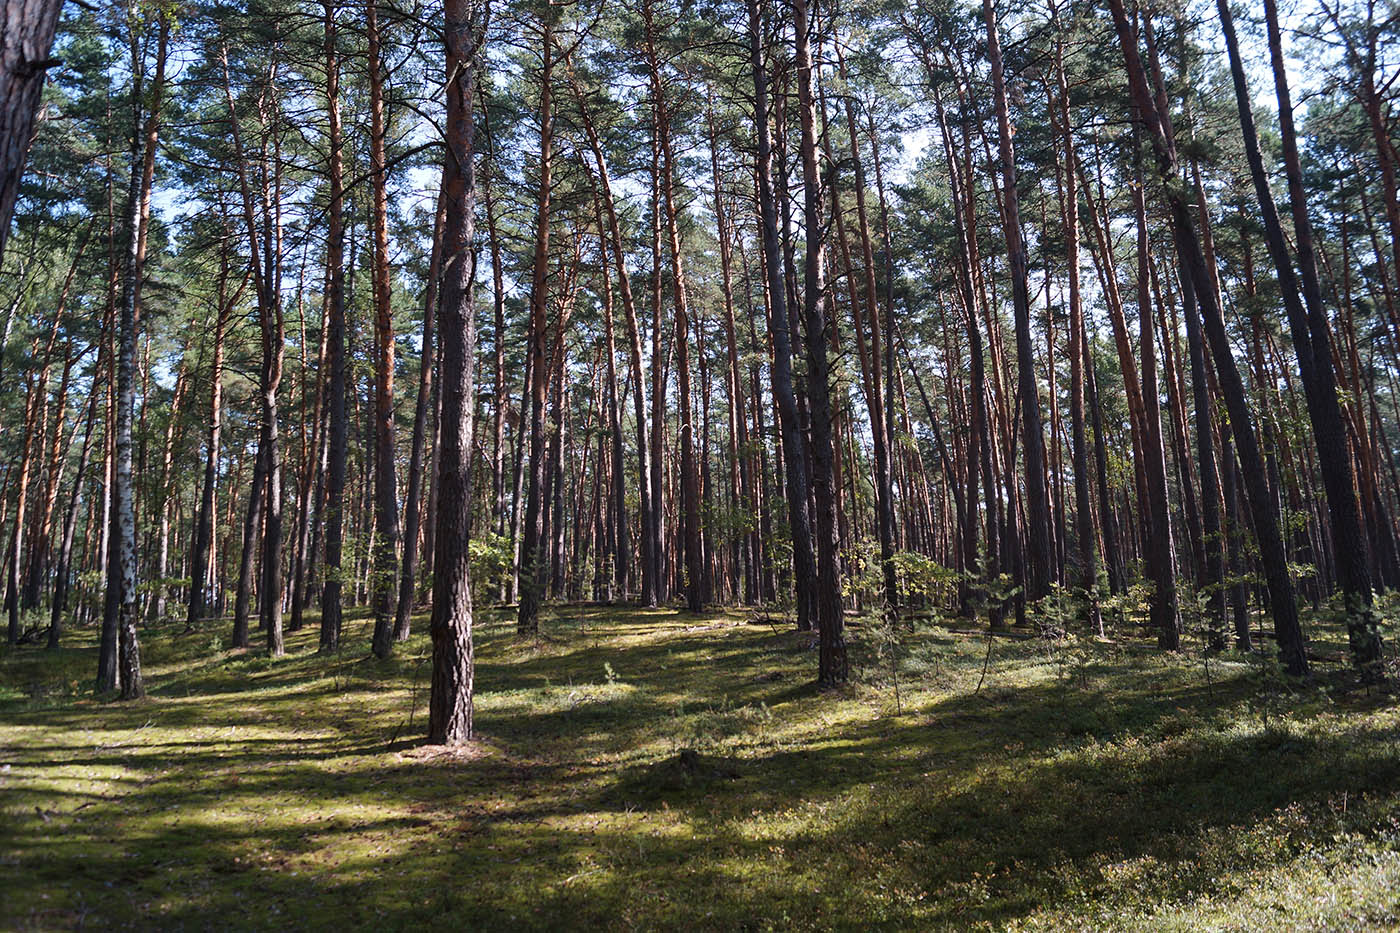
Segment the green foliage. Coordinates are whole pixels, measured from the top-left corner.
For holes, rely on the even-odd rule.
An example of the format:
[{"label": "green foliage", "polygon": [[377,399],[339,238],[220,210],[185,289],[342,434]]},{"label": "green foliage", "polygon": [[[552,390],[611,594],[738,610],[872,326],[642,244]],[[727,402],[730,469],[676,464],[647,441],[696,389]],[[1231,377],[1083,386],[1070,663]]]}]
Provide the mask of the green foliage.
[{"label": "green foliage", "polygon": [[1056,583],[1052,583],[1048,594],[1028,606],[1028,615],[1036,622],[1041,638],[1052,641],[1062,640],[1077,626],[1082,628],[1082,622],[1087,616],[1087,601],[1074,590]]},{"label": "green foliage", "polygon": [[483,532],[473,537],[468,544],[473,586],[477,592],[493,592],[508,581],[513,570],[514,550],[508,538],[493,532]]},{"label": "green foliage", "polygon": [[1105,617],[1121,624],[1146,618],[1154,587],[1150,580],[1139,579],[1129,585],[1119,594],[1105,594],[1101,601],[1101,610]]},{"label": "green foliage", "polygon": [[158,594],[162,592],[168,593],[177,588],[189,587],[190,581],[188,577],[167,577],[162,578],[143,580],[137,584],[137,592],[141,594]]},{"label": "green foliage", "polygon": [[919,604],[946,604],[955,593],[960,579],[959,573],[918,552],[902,551],[895,553],[894,559],[900,591],[908,601]]}]

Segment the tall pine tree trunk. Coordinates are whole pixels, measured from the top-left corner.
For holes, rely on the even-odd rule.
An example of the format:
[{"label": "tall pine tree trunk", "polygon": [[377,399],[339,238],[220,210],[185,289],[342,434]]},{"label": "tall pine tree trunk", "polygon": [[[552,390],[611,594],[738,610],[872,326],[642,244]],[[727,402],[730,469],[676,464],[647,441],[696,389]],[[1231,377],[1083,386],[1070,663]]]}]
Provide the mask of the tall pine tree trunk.
[{"label": "tall pine tree trunk", "polygon": [[772,392],[778,415],[791,540],[798,629],[809,630],[814,626],[814,604],[817,582],[817,567],[813,552],[808,505],[806,454],[800,431],[799,412],[792,382],[792,354],[790,320],[778,223],[778,204],[773,185],[773,144],[769,125],[768,76],[763,56],[764,20],[760,13],[760,0],[748,0],[750,60],[755,90],[754,120],[757,139],[757,180],[764,266],[771,314],[770,329],[773,352],[771,371]]},{"label": "tall pine tree trunk", "polygon": [[433,606],[430,632],[434,649],[429,708],[428,742],[458,746],[471,740],[473,729],[473,676],[472,609],[469,540],[474,401],[475,323],[472,292],[475,185],[473,108],[474,76],[484,30],[473,0],[445,0],[445,27],[447,99],[443,177],[444,206],[442,299],[440,316],[442,423]]},{"label": "tall pine tree trunk", "polygon": [[1080,277],[1079,198],[1076,173],[1072,170],[1074,142],[1067,77],[1065,71],[1058,12],[1052,4],[1052,16],[1056,25],[1055,67],[1059,130],[1065,154],[1063,181],[1063,223],[1068,283],[1069,325],[1071,451],[1075,505],[1075,528],[1080,567],[1079,585],[1088,601],[1090,629],[1100,634],[1104,633],[1098,599],[1098,586],[1084,413],[1085,395],[1085,364],[1091,360],[1086,338]]},{"label": "tall pine tree trunk", "polygon": [[1270,255],[1274,262],[1303,382],[1330,514],[1334,560],[1346,603],[1349,638],[1354,661],[1359,665],[1371,665],[1380,658],[1381,645],[1371,608],[1372,594],[1368,557],[1358,509],[1351,457],[1338,398],[1330,335],[1318,280],[1305,192],[1303,188],[1289,89],[1283,61],[1277,11],[1273,0],[1266,0],[1265,7],[1274,78],[1280,109],[1279,117],[1299,271],[1296,275],[1261,154],[1231,11],[1226,0],[1216,0],[1228,53],[1243,137]]},{"label": "tall pine tree trunk", "polygon": [[540,153],[532,284],[530,296],[530,346],[531,382],[529,388],[529,466],[524,527],[521,548],[521,579],[517,631],[520,636],[532,636],[538,632],[538,614],[548,580],[544,535],[547,478],[545,418],[550,372],[546,354],[548,335],[548,270],[551,202],[553,125],[552,84],[554,53],[552,10],[546,10],[543,32],[540,109]]},{"label": "tall pine tree trunk", "polygon": [[[578,112],[595,162],[597,183],[612,245],[612,259],[615,264],[619,291],[624,310],[633,393],[634,420],[638,461],[638,497],[641,555],[641,603],[651,606],[657,605],[657,583],[660,573],[659,551],[653,518],[658,505],[652,494],[646,391],[647,375],[642,357],[642,341],[631,279],[625,264],[626,250],[622,237],[607,165],[600,139],[576,82],[572,87],[579,102]],[[614,469],[621,471],[620,462]]]},{"label": "tall pine tree trunk", "polygon": [[343,253],[344,243],[343,155],[339,92],[339,72],[334,0],[324,0],[324,46],[328,131],[328,164],[329,200],[327,214],[327,335],[329,376],[327,388],[328,430],[328,458],[325,511],[324,574],[319,651],[326,652],[338,649],[342,624],[344,506],[348,439],[345,292]]},{"label": "tall pine tree trunk", "polygon": [[830,372],[827,350],[826,287],[823,264],[825,229],[821,206],[823,182],[818,161],[816,97],[814,91],[814,68],[810,42],[812,27],[806,0],[795,0],[792,4],[798,97],[803,193],[803,225],[806,238],[803,278],[803,295],[807,366],[807,391],[810,402],[812,473],[816,526],[817,575],[815,598],[815,622],[819,631],[819,685],[830,688],[847,682],[848,666],[844,630],[841,559],[836,500],[840,490],[836,483]]},{"label": "tall pine tree trunk", "polygon": [[986,27],[996,112],[1003,187],[1003,216],[1012,291],[1017,353],[1018,400],[1021,412],[1022,444],[1024,451],[1029,570],[1026,594],[1027,600],[1036,601],[1048,595],[1051,581],[1050,511],[1045,480],[1044,437],[1030,330],[1026,251],[1022,239],[1014,151],[998,30],[991,0],[983,0],[983,15]]},{"label": "tall pine tree trunk", "polygon": [[387,174],[385,150],[385,110],[378,21],[377,0],[368,0],[366,11],[371,128],[370,137],[370,169],[373,237],[372,286],[375,314],[375,378],[374,415],[376,536],[372,587],[375,622],[372,649],[377,658],[389,657],[395,637],[394,602],[400,531],[397,496],[393,406],[395,351],[387,223]]},{"label": "tall pine tree trunk", "polygon": [[691,340],[684,268],[680,250],[675,192],[675,158],[669,122],[670,115],[656,51],[650,3],[643,4],[650,69],[650,81],[657,142],[662,156],[661,188],[665,212],[665,223],[671,257],[675,328],[674,347],[677,363],[679,414],[682,531],[687,609],[699,613],[703,607],[703,584],[704,580],[699,469],[696,462],[696,443],[692,412],[690,349]]}]

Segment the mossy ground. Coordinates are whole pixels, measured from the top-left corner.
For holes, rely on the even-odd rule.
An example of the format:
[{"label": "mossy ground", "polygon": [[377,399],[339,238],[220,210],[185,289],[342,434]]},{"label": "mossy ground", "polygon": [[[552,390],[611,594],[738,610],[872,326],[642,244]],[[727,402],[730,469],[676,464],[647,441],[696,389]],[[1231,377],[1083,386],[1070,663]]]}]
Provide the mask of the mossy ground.
[{"label": "mossy ground", "polygon": [[[897,709],[890,654],[871,628],[853,630],[856,683],[836,695],[811,689],[817,656],[809,636],[747,623],[742,614],[552,607],[537,642],[519,643],[507,612],[479,612],[476,714],[482,742],[468,755],[438,756],[421,749],[430,650],[422,629],[385,664],[367,658],[368,622],[351,621],[341,655],[317,656],[314,629],[291,635],[284,660],[225,650],[225,622],[188,636],[157,626],[143,637],[149,700],[129,704],[90,698],[96,651],[85,631],[58,654],[23,647],[0,656],[0,928],[655,928],[1372,929],[1400,925],[1400,713],[1391,695],[1352,686],[1288,685],[1257,660],[1159,654],[1144,642],[996,640],[979,690],[988,640],[929,626],[900,639]],[[699,752],[699,768],[677,764],[681,748]]]}]

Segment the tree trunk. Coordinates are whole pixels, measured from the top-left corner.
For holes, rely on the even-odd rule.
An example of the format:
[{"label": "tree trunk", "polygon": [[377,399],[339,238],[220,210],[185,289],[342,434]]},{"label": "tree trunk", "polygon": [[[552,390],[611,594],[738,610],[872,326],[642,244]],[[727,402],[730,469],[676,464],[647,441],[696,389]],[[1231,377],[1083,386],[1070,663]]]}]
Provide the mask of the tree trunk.
[{"label": "tree trunk", "polygon": [[755,89],[754,121],[757,138],[757,182],[762,232],[764,269],[767,277],[773,359],[771,374],[774,405],[778,413],[791,538],[798,629],[813,629],[817,578],[808,507],[806,455],[800,431],[799,412],[792,383],[790,318],[778,224],[778,206],[773,187],[773,160],[768,105],[768,77],[763,57],[764,22],[760,14],[760,0],[748,0],[750,59]]},{"label": "tree trunk", "polygon": [[447,111],[444,137],[447,149],[443,170],[443,199],[444,203],[442,300],[440,318],[442,424],[433,605],[430,633],[434,649],[429,712],[428,742],[461,746],[472,739],[474,673],[469,532],[471,505],[471,453],[473,444],[475,327],[472,293],[475,196],[473,104],[474,72],[484,33],[473,0],[445,0]]},{"label": "tree trunk", "polygon": [[327,388],[328,428],[328,459],[326,491],[324,545],[324,574],[319,651],[328,652],[338,649],[342,625],[343,541],[348,425],[347,415],[345,290],[343,257],[344,229],[343,151],[339,95],[339,71],[336,42],[335,0],[324,0],[324,43],[328,129],[329,204],[327,214],[327,310],[329,380]]},{"label": "tree trunk", "polygon": [[33,127],[48,69],[59,63],[49,56],[63,4],[62,0],[5,0],[0,6],[0,18],[6,25],[0,32],[0,254],[4,249],[30,144],[33,137]]},{"label": "tree trunk", "polygon": [[1180,620],[1176,578],[1175,539],[1170,519],[1164,444],[1160,413],[1160,399],[1150,281],[1150,261],[1145,199],[1140,181],[1133,190],[1137,244],[1138,275],[1136,300],[1138,305],[1145,445],[1147,453],[1145,468],[1150,507],[1149,512],[1143,516],[1147,529],[1144,539],[1146,546],[1148,571],[1154,587],[1150,607],[1151,623],[1158,633],[1158,646],[1168,650],[1177,650],[1180,638]]},{"label": "tree trunk", "polygon": [[[1195,285],[1205,331],[1225,399],[1265,573],[1280,654],[1288,672],[1301,677],[1309,671],[1287,557],[1272,500],[1270,485],[1253,427],[1251,411],[1220,310],[1210,290],[1203,257],[1191,213],[1182,193],[1172,184],[1163,184],[1162,191],[1169,207],[1174,239],[1183,272]],[[1145,128],[1157,160],[1160,177],[1165,181],[1177,175],[1177,156],[1169,118],[1153,98],[1139,52],[1136,33],[1129,22],[1121,0],[1109,0],[1132,92],[1137,107],[1136,120]]]},{"label": "tree trunk", "polygon": [[1033,603],[1049,594],[1051,578],[1050,509],[1044,481],[1045,469],[1044,439],[1030,330],[1026,254],[1021,231],[1014,151],[1000,45],[994,9],[991,0],[983,0],[983,15],[986,27],[997,120],[1003,189],[1003,216],[1013,299],[1017,352],[1017,371],[1025,470],[1029,571],[1025,598]]},{"label": "tree trunk", "polygon": [[18,645],[20,637],[20,565],[23,552],[29,489],[38,416],[43,390],[43,379],[31,374],[25,399],[21,446],[18,468],[15,522],[5,559],[6,573],[4,604],[7,611],[7,641],[10,646]]},{"label": "tree trunk", "polygon": [[[936,117],[948,166],[951,198],[959,249],[958,280],[968,341],[971,412],[966,455],[965,527],[962,539],[963,578],[959,586],[959,613],[966,618],[975,618],[977,608],[971,581],[984,571],[989,579],[998,573],[995,533],[986,536],[985,568],[977,550],[981,523],[978,506],[979,482],[986,487],[988,509],[994,509],[995,498],[992,494],[992,465],[988,456],[985,470],[981,468],[983,451],[989,451],[989,429],[986,396],[984,351],[976,312],[978,296],[974,281],[975,259],[970,231],[966,219],[969,215],[962,188],[962,179],[937,84],[933,88]],[[932,61],[925,57],[925,67],[931,83],[935,79]],[[992,624],[1000,622],[1000,607],[992,607]]]},{"label": "tree trunk", "polygon": [[[279,295],[281,234],[277,197],[280,193],[280,152],[277,129],[272,127],[274,180],[270,181],[266,148],[260,155],[260,191],[258,197],[262,214],[262,227],[260,231],[254,197],[247,171],[248,162],[233,98],[225,51],[223,59],[226,96],[229,109],[231,134],[238,165],[238,180],[255,289],[262,349],[259,389],[261,420],[258,454],[262,477],[255,463],[254,486],[245,527],[234,641],[235,647],[246,647],[251,582],[261,517],[262,565],[260,619],[267,637],[269,654],[275,657],[283,653],[281,623],[281,567],[282,477],[277,395],[282,372],[283,346],[283,321]],[[269,82],[275,89],[276,62],[269,68]],[[269,116],[264,112],[259,115],[266,124]]]},{"label": "tree trunk", "polygon": [[1077,177],[1071,166],[1074,146],[1068,85],[1063,56],[1063,48],[1057,10],[1051,5],[1056,28],[1055,67],[1059,127],[1065,158],[1063,177],[1063,217],[1068,284],[1069,326],[1071,453],[1075,502],[1075,531],[1079,556],[1079,584],[1088,602],[1090,630],[1103,634],[1103,623],[1099,608],[1097,571],[1084,414],[1084,370],[1086,361],[1091,361],[1085,330],[1080,279],[1079,222]]},{"label": "tree trunk", "polygon": [[421,520],[422,474],[424,464],[429,406],[433,392],[434,346],[439,280],[441,273],[441,239],[445,216],[444,198],[440,190],[434,225],[434,234],[424,298],[424,323],[418,392],[415,407],[406,507],[403,553],[394,636],[396,641],[406,641],[410,631],[410,614],[414,604],[418,569],[418,543]]},{"label": "tree trunk", "polygon": [[[397,496],[393,406],[393,384],[395,352],[387,231],[387,172],[385,154],[385,109],[376,0],[368,0],[366,7],[371,128],[370,141],[373,240],[372,285],[375,313],[375,394],[374,398],[376,538],[372,587],[375,624],[371,650],[382,660],[391,654],[395,635],[394,600],[400,531]],[[406,637],[407,616],[403,623]]]},{"label": "tree trunk", "polygon": [[[134,376],[138,323],[139,281],[143,271],[144,247],[142,231],[149,206],[150,177],[145,170],[144,145],[154,151],[164,73],[168,24],[162,15],[155,77],[152,88],[151,115],[145,138],[134,132],[131,147],[132,171],[129,193],[129,236],[118,316],[117,395],[113,519],[117,575],[109,576],[108,589],[118,587],[117,638],[117,663],[119,686],[123,700],[144,697],[137,628],[137,568],[133,463]],[[134,126],[141,122],[140,55],[132,21],[133,102],[136,109]]]},{"label": "tree trunk", "polygon": [[750,491],[749,446],[742,380],[739,363],[733,294],[731,231],[723,197],[718,138],[711,100],[707,108],[716,231],[720,253],[721,279],[726,351],[726,393],[728,397],[728,449],[730,464],[730,496],[734,513],[742,522],[743,534],[736,533],[730,551],[735,577],[736,602],[739,593],[737,576],[743,572],[743,603],[753,603],[757,597],[754,575],[754,556],[751,551],[750,521],[755,517]]},{"label": "tree trunk", "polygon": [[[845,95],[844,106],[851,146],[858,227],[861,246],[865,309],[869,326],[870,358],[867,407],[870,422],[875,463],[873,486],[875,491],[876,523],[886,612],[891,620],[897,618],[899,599],[895,562],[895,516],[890,451],[890,430],[887,423],[883,381],[882,332],[875,265],[865,195],[867,185],[859,143],[859,135],[851,96]],[[845,77],[845,59],[839,41],[834,44],[841,73]],[[853,295],[857,288],[853,281],[847,284]],[[858,339],[861,325],[858,318],[855,322]],[[878,145],[878,139],[872,139],[872,146]]]},{"label": "tree trunk", "polygon": [[[65,517],[55,570],[54,588],[47,645],[49,650],[55,650],[59,647],[70,584],[72,556],[82,486],[91,450],[93,429],[96,418],[96,402],[100,394],[93,390],[90,394],[85,422],[83,443],[73,480],[72,493]],[[104,322],[103,332],[100,339],[104,344],[108,338],[108,322]],[[103,365],[99,356],[98,370]]]},{"label": "tree trunk", "polygon": [[1300,275],[1296,275],[1262,158],[1231,12],[1225,0],[1216,0],[1229,57],[1245,147],[1269,249],[1287,311],[1311,421],[1330,514],[1334,559],[1346,603],[1349,641],[1355,664],[1369,667],[1380,659],[1381,641],[1371,609],[1372,595],[1366,540],[1361,528],[1351,461],[1337,391],[1328,324],[1317,277],[1311,229],[1303,187],[1289,90],[1283,61],[1277,12],[1274,0],[1264,0],[1275,85],[1280,108],[1279,118]]},{"label": "tree trunk", "polygon": [[675,315],[674,345],[677,362],[679,409],[682,533],[686,580],[685,592],[688,611],[698,614],[703,608],[703,560],[699,471],[697,467],[692,409],[690,351],[691,340],[684,268],[680,250],[675,192],[675,158],[669,122],[670,116],[656,52],[650,2],[643,4],[643,14],[646,24],[647,53],[650,59],[650,80],[655,129],[662,158],[661,188],[665,207],[665,221],[671,256],[673,296]]},{"label": "tree trunk", "polygon": [[171,481],[181,405],[187,385],[184,356],[181,358],[169,412],[159,484],[157,488],[155,510],[158,515],[159,527],[157,546],[156,584],[158,589],[153,608],[154,618],[161,621],[166,617],[168,590],[167,583],[171,526],[170,508],[173,495]]},{"label": "tree trunk", "polygon": [[824,280],[823,257],[825,231],[822,213],[822,179],[818,162],[813,62],[809,39],[811,28],[806,0],[793,0],[793,15],[800,126],[800,148],[803,184],[803,225],[807,243],[804,258],[803,290],[807,365],[807,389],[810,402],[812,465],[812,480],[816,511],[817,582],[815,619],[820,637],[818,684],[830,688],[845,683],[849,675],[844,630],[841,563],[836,497],[840,489],[835,485],[829,362],[827,356],[826,284]]},{"label": "tree trunk", "polygon": [[[626,510],[626,483],[622,467],[624,455],[624,441],[621,421],[613,314],[613,302],[607,240],[600,201],[595,187],[595,214],[598,226],[599,256],[603,293],[604,351],[606,355],[606,385],[604,403],[606,407],[607,431],[611,441],[611,461],[608,472],[611,513],[606,544],[611,553],[613,563],[607,600],[612,601],[619,589],[625,600],[630,572],[630,555],[631,547]],[[600,437],[600,470],[602,442]]]},{"label": "tree trunk", "polygon": [[[657,583],[660,573],[659,553],[653,517],[658,504],[652,497],[646,391],[647,376],[642,357],[642,342],[634,296],[625,262],[626,255],[607,166],[599,137],[576,83],[573,89],[579,100],[579,112],[582,124],[595,160],[599,193],[605,211],[627,331],[631,378],[633,383],[634,420],[638,455],[638,483],[640,538],[642,564],[641,603],[654,607],[657,603]],[[620,472],[620,461],[614,468]]]},{"label": "tree trunk", "polygon": [[522,636],[534,636],[538,631],[538,612],[548,580],[543,540],[546,474],[545,440],[545,418],[550,370],[546,360],[548,333],[548,274],[552,170],[553,116],[552,100],[553,40],[552,11],[546,10],[543,31],[540,110],[540,157],[532,285],[530,297],[530,348],[532,379],[530,387],[529,473],[521,556],[521,588],[516,632]]}]

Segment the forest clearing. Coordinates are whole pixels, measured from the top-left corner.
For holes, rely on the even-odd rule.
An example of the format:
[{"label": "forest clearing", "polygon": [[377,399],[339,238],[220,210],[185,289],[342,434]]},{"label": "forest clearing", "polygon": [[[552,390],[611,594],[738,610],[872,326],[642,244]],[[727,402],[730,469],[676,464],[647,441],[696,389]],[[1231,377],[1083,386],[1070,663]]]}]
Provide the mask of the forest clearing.
[{"label": "forest clearing", "polygon": [[[630,929],[1384,929],[1400,921],[1400,710],[1362,687],[1300,689],[1259,661],[1161,655],[1145,641],[996,639],[987,661],[988,638],[930,624],[882,650],[863,624],[852,648],[857,681],[835,696],[811,688],[812,637],[734,614],[564,606],[547,612],[541,639],[521,644],[506,613],[490,609],[477,620],[479,742],[460,755],[419,744],[428,640],[415,635],[387,666],[357,653],[318,655],[310,632],[290,639],[285,661],[221,649],[218,631],[152,630],[146,639],[150,698],[134,705],[94,703],[85,687],[94,646],[8,658],[0,666],[5,926],[10,928],[319,929],[323,928]],[[1318,650],[1341,655],[1346,637],[1333,630]],[[369,620],[347,620],[347,631],[369,635]]]}]

